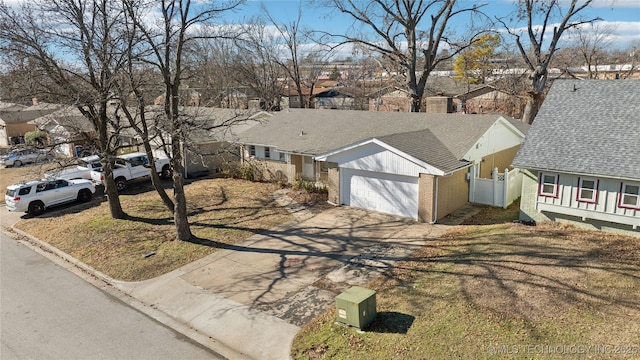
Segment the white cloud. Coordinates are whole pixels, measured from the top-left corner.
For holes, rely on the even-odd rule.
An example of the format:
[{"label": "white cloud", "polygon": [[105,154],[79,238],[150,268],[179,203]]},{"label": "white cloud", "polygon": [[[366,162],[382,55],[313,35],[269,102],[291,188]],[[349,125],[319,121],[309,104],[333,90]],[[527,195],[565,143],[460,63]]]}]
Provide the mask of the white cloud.
[{"label": "white cloud", "polygon": [[[640,41],[640,21],[635,22],[615,21],[598,21],[593,24],[601,29],[610,27],[612,30],[610,35],[608,36],[611,40],[614,47],[625,47],[634,42]],[[560,24],[555,23],[553,24],[548,24],[545,33],[545,44],[542,46],[548,46],[548,42],[553,35],[553,29]],[[514,33],[526,37],[527,27],[518,27],[510,30]],[[570,41],[574,38],[570,31],[568,31],[563,34],[562,42],[566,42]],[[580,26],[582,30],[589,31],[595,28],[588,24],[584,24]],[[542,29],[542,25],[537,25],[533,27],[534,33],[538,34]],[[498,29],[499,32],[506,33],[505,29]]]},{"label": "white cloud", "polygon": [[640,1],[636,0],[594,0],[590,5],[591,7],[596,8],[640,8]]}]

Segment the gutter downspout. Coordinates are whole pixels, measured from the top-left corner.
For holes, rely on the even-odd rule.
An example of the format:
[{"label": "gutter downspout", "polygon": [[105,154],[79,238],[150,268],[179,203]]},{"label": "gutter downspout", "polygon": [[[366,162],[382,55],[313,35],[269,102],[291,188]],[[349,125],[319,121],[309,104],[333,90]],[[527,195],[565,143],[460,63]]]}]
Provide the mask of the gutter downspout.
[{"label": "gutter downspout", "polygon": [[435,179],[435,190],[434,203],[433,220],[429,223],[431,224],[435,224],[437,219],[438,196],[438,192],[439,176],[436,176]]}]

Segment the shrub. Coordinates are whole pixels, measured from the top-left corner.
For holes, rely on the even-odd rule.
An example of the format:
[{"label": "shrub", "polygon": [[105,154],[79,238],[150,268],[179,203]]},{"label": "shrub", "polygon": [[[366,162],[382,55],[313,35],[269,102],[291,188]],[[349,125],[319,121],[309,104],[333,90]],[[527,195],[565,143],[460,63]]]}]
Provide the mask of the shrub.
[{"label": "shrub", "polygon": [[313,181],[305,180],[302,177],[298,176],[294,180],[292,186],[293,190],[303,190],[310,193],[326,193],[328,192],[327,188],[323,184],[317,183]]}]

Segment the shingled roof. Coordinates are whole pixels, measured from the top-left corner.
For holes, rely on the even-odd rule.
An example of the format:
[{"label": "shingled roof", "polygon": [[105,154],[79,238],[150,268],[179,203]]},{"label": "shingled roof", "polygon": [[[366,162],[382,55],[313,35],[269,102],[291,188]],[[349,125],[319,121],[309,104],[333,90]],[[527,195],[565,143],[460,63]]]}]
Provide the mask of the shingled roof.
[{"label": "shingled roof", "polygon": [[634,80],[555,80],[525,140],[513,162],[516,167],[619,178],[640,179],[640,101],[638,97],[640,93],[640,81]]},{"label": "shingled roof", "polygon": [[463,157],[478,140],[498,119],[503,118],[521,131],[528,126],[520,126],[519,121],[496,114],[474,115],[352,111],[344,110],[294,109],[276,114],[266,121],[251,128],[240,135],[239,142],[250,144],[276,147],[279,151],[310,155],[318,155],[356,143],[375,138],[425,162],[436,161],[446,164],[446,168],[459,167]]}]

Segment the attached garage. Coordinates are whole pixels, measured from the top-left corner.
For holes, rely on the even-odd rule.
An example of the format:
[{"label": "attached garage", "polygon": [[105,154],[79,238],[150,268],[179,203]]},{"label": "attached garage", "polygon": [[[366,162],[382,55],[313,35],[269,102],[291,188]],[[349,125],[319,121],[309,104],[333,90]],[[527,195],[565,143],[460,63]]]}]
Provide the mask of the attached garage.
[{"label": "attached garage", "polygon": [[347,205],[415,219],[418,217],[418,177],[413,177],[384,173],[342,168],[340,172],[341,179],[340,180],[343,204]]}]

